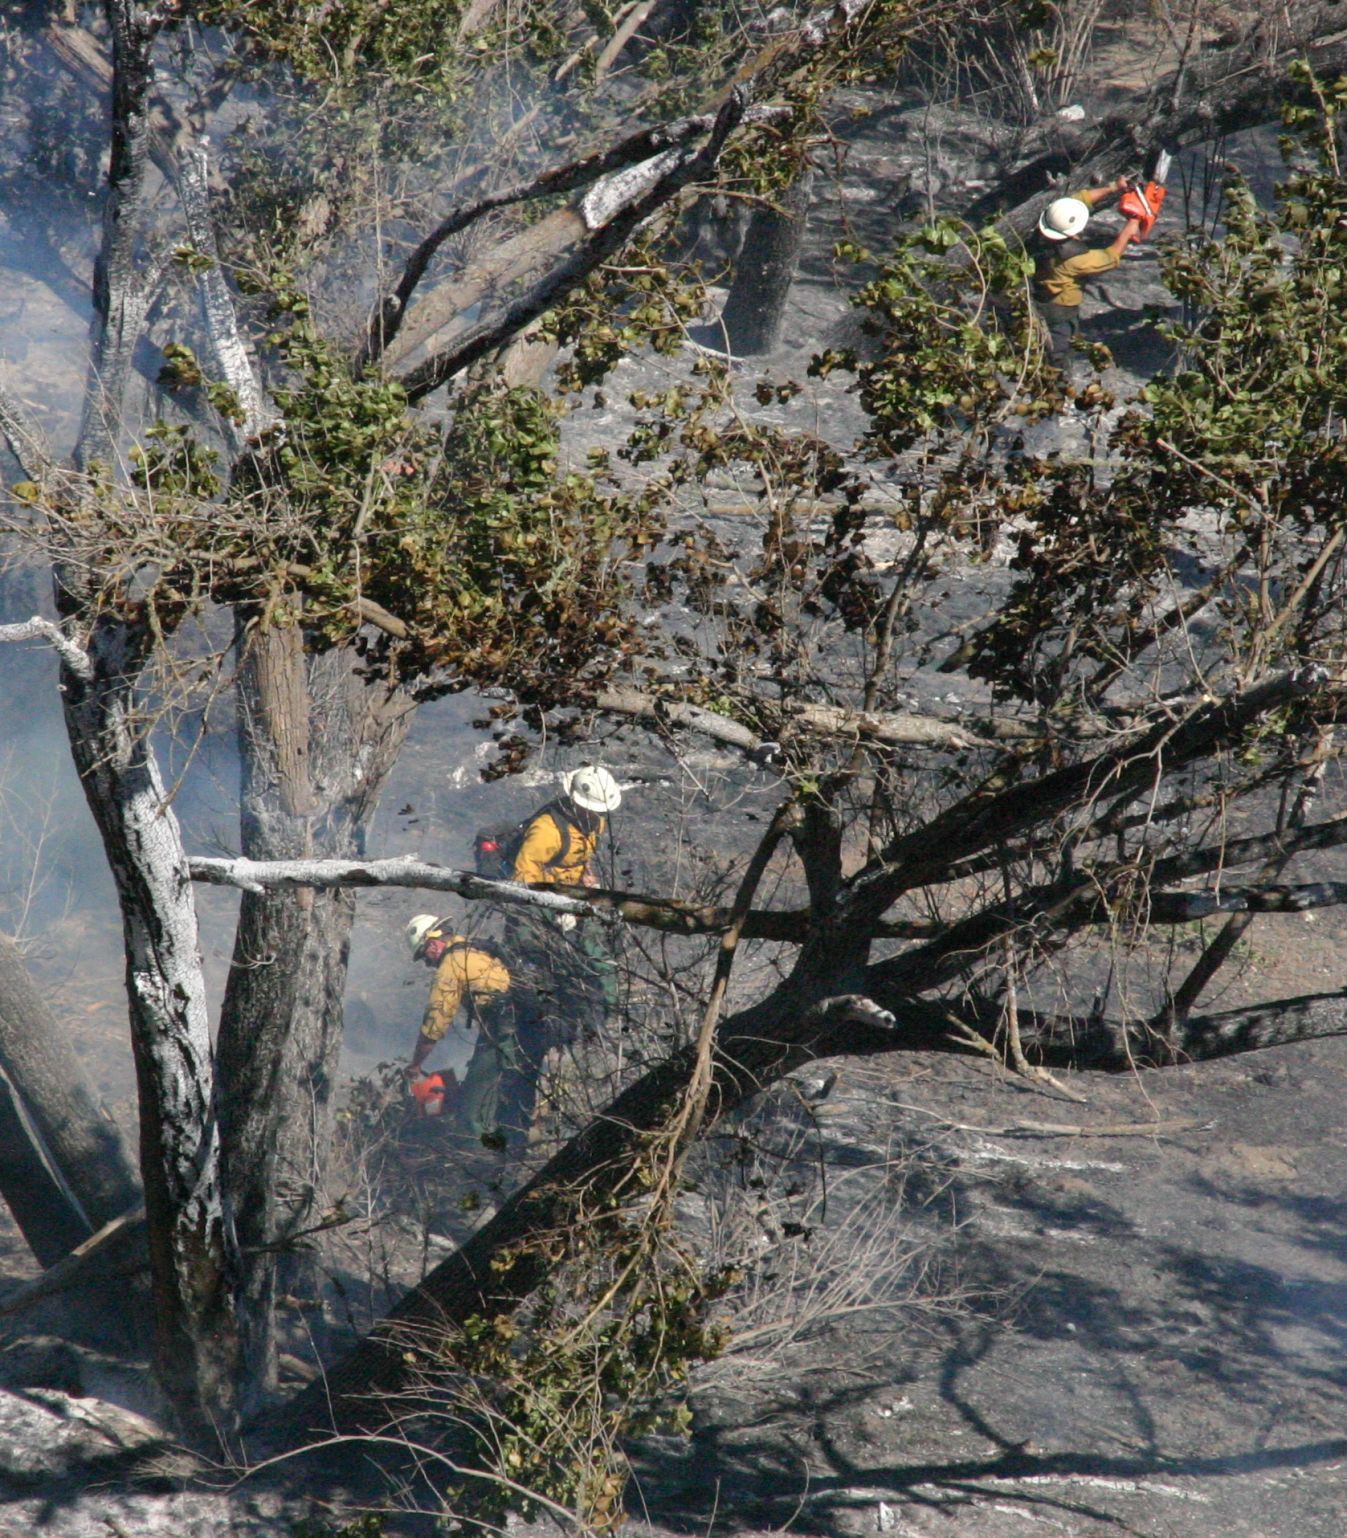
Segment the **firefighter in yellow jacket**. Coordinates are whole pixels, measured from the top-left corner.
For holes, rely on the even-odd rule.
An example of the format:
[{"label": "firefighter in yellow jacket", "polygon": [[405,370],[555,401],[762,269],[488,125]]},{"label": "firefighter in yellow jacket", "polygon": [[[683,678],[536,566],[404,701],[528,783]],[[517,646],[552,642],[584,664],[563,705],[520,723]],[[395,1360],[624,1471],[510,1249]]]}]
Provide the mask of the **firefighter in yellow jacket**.
[{"label": "firefighter in yellow jacket", "polygon": [[[509,920],[512,945],[531,961],[557,1027],[554,1032],[559,1046],[579,1033],[598,1029],[617,1003],[617,981],[612,959],[598,940],[577,927],[577,919],[570,913],[550,917],[514,910]],[[598,764],[577,768],[563,777],[561,795],[535,812],[526,824],[512,870],[512,879],[525,883],[598,886],[593,866],[599,842],[607,827],[607,819],[622,803],[621,789],[611,772]]]},{"label": "firefighter in yellow jacket", "polygon": [[526,825],[512,874],[515,881],[546,884],[597,885],[597,879],[591,868],[600,838],[607,827],[607,817],[621,805],[621,790],[611,773],[601,766],[587,766],[572,771],[563,778],[561,796],[535,812]]},{"label": "firefighter in yellow jacket", "polygon": [[1080,190],[1049,203],[1039,220],[1033,250],[1035,261],[1032,289],[1035,306],[1047,329],[1052,363],[1068,374],[1073,357],[1072,342],[1078,333],[1084,283],[1118,267],[1129,244],[1140,235],[1141,221],[1132,217],[1108,246],[1091,247],[1080,239],[1096,206],[1128,191],[1128,178],[1122,177],[1105,186]]},{"label": "firefighter in yellow jacket", "polygon": [[511,1145],[523,1143],[533,1116],[538,1081],[547,1044],[545,1027],[531,1001],[531,990],[513,973],[493,943],[454,934],[451,922],[424,913],[413,918],[406,928],[412,956],[437,969],[428,1004],[407,1072],[415,1078],[423,1074],[425,1062],[465,1007],[468,1023],[477,1029],[477,1039],[457,1100],[457,1123],[476,1138],[498,1136]]}]

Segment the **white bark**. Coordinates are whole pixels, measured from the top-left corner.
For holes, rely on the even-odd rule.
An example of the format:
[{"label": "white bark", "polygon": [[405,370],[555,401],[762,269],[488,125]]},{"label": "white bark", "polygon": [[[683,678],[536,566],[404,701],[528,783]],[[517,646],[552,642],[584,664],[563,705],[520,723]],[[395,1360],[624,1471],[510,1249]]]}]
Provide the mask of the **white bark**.
[{"label": "white bark", "polygon": [[79,678],[87,681],[93,677],[92,666],[88,653],[68,637],[56,623],[39,616],[33,616],[29,621],[0,626],[0,643],[33,640],[44,640],[56,650],[64,666]]},{"label": "white bark", "polygon": [[229,422],[227,428],[234,449],[272,424],[274,417],[266,405],[246,348],[239,331],[234,304],[222,272],[209,205],[207,153],[204,140],[181,156],[179,168],[179,193],[193,246],[212,263],[198,275],[212,370],[234,391],[243,415],[242,423]]},{"label": "white bark", "polygon": [[205,883],[233,886],[252,892],[291,887],[393,886],[450,892],[461,896],[511,905],[539,907],[555,913],[584,914],[592,910],[586,900],[507,881],[488,880],[472,872],[442,867],[408,856],[374,860],[338,859],[306,859],[259,861],[242,858],[193,857],[187,862],[191,878]]},{"label": "white bark", "polygon": [[188,1433],[229,1426],[234,1392],[233,1240],[222,1199],[207,1008],[191,879],[179,829],[147,741],[148,723],[140,713],[133,683],[143,661],[129,627],[113,622],[96,629],[88,653],[93,678],[62,668],[63,699],[73,754],[118,887],[126,952],[126,976],[139,1102],[141,1151],[156,1311],[156,1375]]}]

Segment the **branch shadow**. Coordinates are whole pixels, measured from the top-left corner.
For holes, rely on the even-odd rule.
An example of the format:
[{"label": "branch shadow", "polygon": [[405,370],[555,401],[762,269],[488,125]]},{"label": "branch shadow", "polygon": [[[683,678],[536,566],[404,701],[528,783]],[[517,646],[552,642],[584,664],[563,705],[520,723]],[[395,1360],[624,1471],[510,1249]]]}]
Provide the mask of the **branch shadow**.
[{"label": "branch shadow", "polygon": [[[702,1406],[688,1443],[663,1439],[635,1450],[635,1511],[675,1533],[795,1528],[833,1538],[856,1532],[857,1514],[891,1501],[949,1516],[959,1507],[991,1502],[1130,1533],[1149,1480],[1197,1482],[1192,1498],[1221,1480],[1321,1469],[1347,1455],[1336,1408],[1347,1385],[1347,1200],[1191,1176],[1179,1187],[1179,1209],[1195,1219],[1179,1238],[1154,1239],[1130,1192],[1112,1202],[1087,1181],[1011,1174],[985,1199],[964,1259],[982,1297],[1015,1301],[963,1309],[942,1320],[942,1341],[888,1340],[883,1357],[859,1350],[855,1329],[813,1341],[803,1383],[783,1370],[774,1390],[756,1393],[748,1381]],[[1209,1233],[1222,1219],[1203,1215],[1213,1201],[1244,1216],[1238,1254],[1219,1253]],[[850,1373],[846,1364],[867,1355],[872,1366]],[[1256,1260],[1265,1240],[1279,1262]]]}]

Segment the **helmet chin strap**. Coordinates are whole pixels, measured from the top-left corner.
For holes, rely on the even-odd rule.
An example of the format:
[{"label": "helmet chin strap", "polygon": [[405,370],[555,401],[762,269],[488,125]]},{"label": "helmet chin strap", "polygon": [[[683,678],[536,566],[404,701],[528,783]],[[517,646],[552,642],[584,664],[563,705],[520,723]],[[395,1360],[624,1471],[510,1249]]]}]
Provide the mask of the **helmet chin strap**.
[{"label": "helmet chin strap", "polygon": [[592,811],[580,805],[572,796],[567,796],[569,807],[577,825],[586,833],[594,831],[599,820],[604,814]]}]

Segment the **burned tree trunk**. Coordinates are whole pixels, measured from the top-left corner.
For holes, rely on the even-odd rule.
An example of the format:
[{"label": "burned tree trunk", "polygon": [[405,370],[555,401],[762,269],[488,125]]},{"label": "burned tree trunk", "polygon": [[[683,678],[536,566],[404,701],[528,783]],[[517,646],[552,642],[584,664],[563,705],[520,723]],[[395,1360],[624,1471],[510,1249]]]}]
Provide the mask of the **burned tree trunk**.
[{"label": "burned tree trunk", "polygon": [[[277,1253],[311,1218],[327,1147],[329,1109],[342,1037],[343,999],[355,895],[348,889],[245,892],[216,1043],[226,1189],[236,1222],[243,1267],[240,1308],[247,1402],[254,1408],[276,1385],[274,1306],[279,1277],[302,1287],[302,1257]],[[301,625],[250,625],[241,615],[239,701],[242,790],[241,842],[244,855],[259,860],[362,854],[363,826],[410,721],[410,701],[379,724],[345,649],[308,657]]]},{"label": "burned tree trunk", "polygon": [[134,687],[150,637],[114,620],[96,628],[89,655],[82,664],[66,655],[62,681],[64,707],[73,757],[114,875],[122,913],[131,1032],[139,1101],[140,1147],[156,1317],[156,1377],[188,1434],[211,1441],[233,1418],[237,1336],[232,1298],[234,1248],[222,1198],[208,1018],[191,881],[178,825],[163,789]]},{"label": "burned tree trunk", "polygon": [[806,228],[813,174],[806,168],[780,196],[776,205],[759,206],[751,219],[737,263],[735,275],[720,321],[729,352],[741,356],[755,356],[772,352],[780,342],[783,319]]},{"label": "burned tree trunk", "polygon": [[[42,1265],[53,1264],[98,1229],[137,1204],[141,1193],[118,1129],[98,1103],[80,1058],[65,1030],[32,983],[13,940],[0,935],[0,1069],[21,1103],[10,1119],[15,1136],[7,1140],[8,1154],[0,1164],[0,1190]],[[56,1188],[50,1203],[30,1200],[44,1181]],[[51,1164],[44,1178],[40,1164]]]}]

